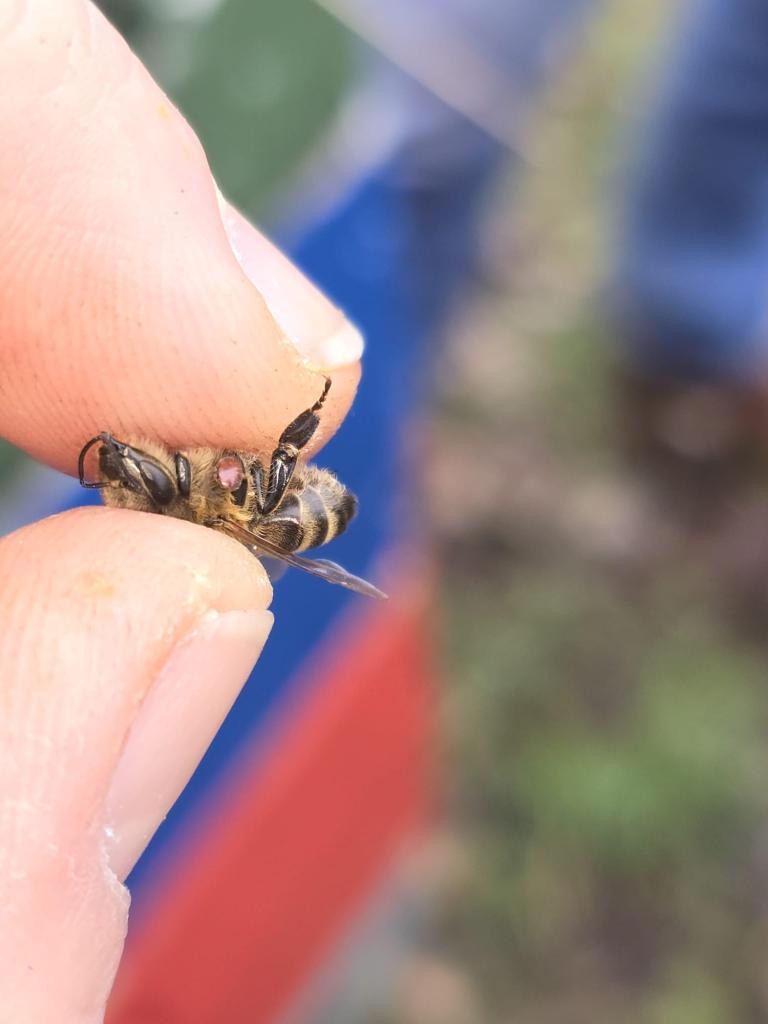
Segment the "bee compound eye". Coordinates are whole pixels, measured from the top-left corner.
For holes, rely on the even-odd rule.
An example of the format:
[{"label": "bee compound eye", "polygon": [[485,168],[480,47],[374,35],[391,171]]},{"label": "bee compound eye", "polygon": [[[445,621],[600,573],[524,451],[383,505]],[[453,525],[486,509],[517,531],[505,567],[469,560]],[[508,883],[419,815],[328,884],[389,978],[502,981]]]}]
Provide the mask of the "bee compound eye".
[{"label": "bee compound eye", "polygon": [[170,477],[161,466],[145,458],[140,460],[138,464],[140,474],[149,496],[156,504],[161,506],[168,505],[176,495],[176,489]]},{"label": "bee compound eye", "polygon": [[235,456],[224,456],[219,461],[216,467],[216,475],[219,483],[225,490],[232,491],[236,491],[242,483],[244,478],[244,470],[241,460]]}]

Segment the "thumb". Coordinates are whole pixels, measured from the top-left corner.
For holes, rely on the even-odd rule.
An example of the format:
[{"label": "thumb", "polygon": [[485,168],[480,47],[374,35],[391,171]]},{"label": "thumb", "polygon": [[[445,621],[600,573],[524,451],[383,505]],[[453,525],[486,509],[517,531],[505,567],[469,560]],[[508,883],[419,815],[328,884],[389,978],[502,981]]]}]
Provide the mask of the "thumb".
[{"label": "thumb", "polygon": [[270,588],[261,566],[249,553],[221,536],[180,521],[107,509],[83,509],[35,524],[0,541],[0,787],[0,1020],[39,1024],[87,1024],[101,1020],[124,942],[129,896],[121,882],[190,775],[250,671],[271,629]]},{"label": "thumb", "polygon": [[163,440],[173,450],[198,444],[270,452],[286,424],[316,400],[328,375],[333,380],[320,429],[306,455],[334,434],[351,403],[359,377],[360,335],[296,268],[219,197],[198,138],[102,15],[86,0],[23,0],[0,4],[0,390],[0,435],[52,466],[71,473],[84,440],[102,430]]}]

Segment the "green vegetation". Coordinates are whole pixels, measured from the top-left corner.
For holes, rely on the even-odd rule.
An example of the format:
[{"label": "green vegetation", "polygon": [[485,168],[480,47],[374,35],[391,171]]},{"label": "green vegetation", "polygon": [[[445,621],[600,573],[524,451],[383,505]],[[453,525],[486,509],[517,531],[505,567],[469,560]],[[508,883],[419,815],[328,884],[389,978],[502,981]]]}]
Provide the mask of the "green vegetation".
[{"label": "green vegetation", "polygon": [[173,16],[174,6],[145,2],[142,23],[133,27],[135,48],[201,137],[220,188],[228,198],[248,215],[264,215],[273,199],[290,185],[291,179],[312,148],[320,142],[337,107],[351,71],[350,34],[311,0],[226,0],[199,17]]}]

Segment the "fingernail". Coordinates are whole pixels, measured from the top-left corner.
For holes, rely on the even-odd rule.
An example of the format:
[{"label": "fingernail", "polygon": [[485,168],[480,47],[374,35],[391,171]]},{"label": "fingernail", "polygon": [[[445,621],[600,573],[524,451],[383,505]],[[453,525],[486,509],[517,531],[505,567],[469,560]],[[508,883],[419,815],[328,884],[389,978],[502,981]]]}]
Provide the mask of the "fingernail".
[{"label": "fingernail", "polygon": [[357,328],[349,321],[344,321],[338,329],[323,341],[322,350],[320,354],[322,361],[321,366],[330,368],[350,364],[361,359],[364,348],[363,337]]},{"label": "fingernail", "polygon": [[248,677],[271,630],[273,615],[266,610],[219,613],[212,611],[203,616],[196,628],[177,645],[138,710],[110,785],[105,807],[106,848],[111,868],[120,879],[125,878],[190,777]]},{"label": "fingernail", "polygon": [[228,203],[217,189],[221,217],[233,251],[240,265],[261,294],[275,320],[306,361],[317,369],[332,368],[357,362],[363,354],[364,342],[362,334],[326,296],[302,274],[284,254]]}]

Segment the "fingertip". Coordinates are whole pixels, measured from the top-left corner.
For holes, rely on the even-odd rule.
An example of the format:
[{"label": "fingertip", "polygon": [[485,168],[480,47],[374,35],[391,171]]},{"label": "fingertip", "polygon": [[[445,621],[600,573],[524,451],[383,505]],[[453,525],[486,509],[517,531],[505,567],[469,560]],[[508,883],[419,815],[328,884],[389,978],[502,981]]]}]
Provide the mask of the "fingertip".
[{"label": "fingertip", "polygon": [[[110,866],[120,880],[125,878],[188,780],[254,666],[271,631],[274,616],[268,610],[258,610],[219,612],[211,611],[202,616],[189,634],[178,640],[134,718],[108,789],[105,807],[106,850]],[[168,742],[169,733],[178,737],[172,745]]]},{"label": "fingertip", "polygon": [[36,457],[71,474],[83,441],[102,430],[150,437],[177,449],[198,445],[232,446],[265,453],[272,450],[284,426],[315,401],[329,366],[335,383],[314,448],[336,430],[354,398],[362,339],[341,313],[271,244],[227,205],[221,206],[199,139],[103,17],[86,3],[69,0],[54,8],[38,1],[24,4],[24,16],[11,31],[0,79],[0,121],[4,142],[0,181],[0,433]]},{"label": "fingertip", "polygon": [[0,905],[11,909],[0,932],[0,1004],[11,1020],[96,1020],[109,991],[124,940],[129,897],[118,882],[180,790],[248,674],[271,628],[270,585],[259,562],[232,540],[193,524],[120,510],[89,508],[58,515],[0,540],[0,707],[0,844],[3,854]]}]

